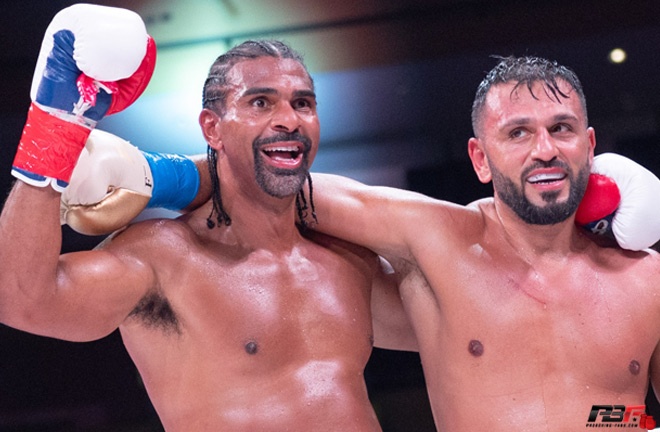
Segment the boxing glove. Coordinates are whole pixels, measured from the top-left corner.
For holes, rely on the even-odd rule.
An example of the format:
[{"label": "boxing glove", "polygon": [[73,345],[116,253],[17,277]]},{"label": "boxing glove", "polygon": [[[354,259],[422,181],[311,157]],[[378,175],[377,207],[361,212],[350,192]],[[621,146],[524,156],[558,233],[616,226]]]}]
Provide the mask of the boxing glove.
[{"label": "boxing glove", "polygon": [[125,9],[87,4],[76,4],[60,11],[52,20],[46,31],[37,61],[30,94],[32,101],[12,168],[12,175],[29,184],[42,187],[49,185],[61,192],[70,179],[71,173],[91,131],[103,116],[121,111],[135,101],[147,86],[155,68],[156,49],[154,41],[147,33],[143,22],[137,14]]},{"label": "boxing glove", "polygon": [[640,418],[639,424],[639,428],[648,430],[652,430],[656,428],[656,423],[652,415],[642,414]]},{"label": "boxing glove", "polygon": [[148,207],[178,210],[185,208],[197,195],[200,179],[196,166],[192,160],[180,155],[143,152],[128,142],[112,134],[97,129],[92,131],[73,171],[70,184],[62,193],[60,209],[60,221],[80,233],[88,235],[100,235],[107,234],[130,223],[141,211]]},{"label": "boxing glove", "polygon": [[575,220],[577,224],[596,234],[613,235],[620,247],[630,250],[641,250],[651,246],[660,240],[660,180],[650,171],[626,157],[611,153],[605,153],[595,157],[592,167],[592,173],[583,199],[576,213]]}]

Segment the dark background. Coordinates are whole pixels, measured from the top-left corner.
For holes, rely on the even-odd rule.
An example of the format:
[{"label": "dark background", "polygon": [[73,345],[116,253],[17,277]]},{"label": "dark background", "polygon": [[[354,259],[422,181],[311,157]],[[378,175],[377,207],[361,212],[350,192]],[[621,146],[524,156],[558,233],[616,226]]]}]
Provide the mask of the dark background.
[{"label": "dark background", "polygon": [[[470,135],[469,106],[479,80],[494,63],[488,54],[536,54],[556,59],[577,71],[586,89],[591,124],[596,128],[600,151],[615,151],[632,158],[659,174],[660,158],[658,126],[660,110],[660,2],[654,1],[476,1],[465,1],[383,2],[393,6],[386,13],[356,16],[354,21],[338,23],[344,27],[394,25],[401,33],[395,56],[377,60],[380,65],[451,60],[467,78],[451,82],[446,102],[456,109],[463,120],[451,119],[451,124],[433,125],[420,131],[445,145],[443,162],[409,169],[405,175],[409,188],[463,204],[491,192],[488,186],[479,185],[466,158],[465,144]],[[70,343],[29,335],[0,325],[0,432],[123,431],[160,431],[159,424],[118,333],[92,343]],[[0,193],[6,194],[11,184],[10,166],[25,118],[34,63],[44,31],[53,14],[74,1],[3,1],[0,16],[0,174]],[[385,431],[434,431],[417,354],[392,352],[376,349],[365,373],[372,398]],[[79,236],[65,228],[63,251],[91,248],[101,239]],[[629,61],[620,66],[607,63],[606,53],[616,45],[628,51]],[[657,419],[660,415],[654,397],[647,400]],[[310,14],[310,21],[320,22]]]}]

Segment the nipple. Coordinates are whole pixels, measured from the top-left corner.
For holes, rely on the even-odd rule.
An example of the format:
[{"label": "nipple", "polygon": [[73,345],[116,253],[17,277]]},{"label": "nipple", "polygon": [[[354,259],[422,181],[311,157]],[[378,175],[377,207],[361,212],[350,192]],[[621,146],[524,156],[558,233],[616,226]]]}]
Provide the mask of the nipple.
[{"label": "nipple", "polygon": [[469,343],[468,348],[468,352],[475,357],[479,357],[483,354],[484,350],[483,344],[480,341],[476,340],[471,340]]},{"label": "nipple", "polygon": [[641,367],[640,363],[636,360],[632,360],[629,364],[628,368],[631,374],[636,376],[637,375],[640,373]]},{"label": "nipple", "polygon": [[252,355],[256,354],[258,350],[258,346],[256,342],[252,341],[249,341],[245,346],[245,350],[248,354]]}]

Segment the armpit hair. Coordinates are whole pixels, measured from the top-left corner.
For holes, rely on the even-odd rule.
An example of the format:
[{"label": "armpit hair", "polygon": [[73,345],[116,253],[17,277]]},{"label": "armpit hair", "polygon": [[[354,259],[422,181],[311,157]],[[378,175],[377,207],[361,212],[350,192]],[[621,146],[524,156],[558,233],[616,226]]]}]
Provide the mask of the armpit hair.
[{"label": "armpit hair", "polygon": [[159,329],[168,332],[180,333],[179,323],[176,315],[167,299],[159,293],[153,292],[144,296],[130,314],[129,316],[134,317],[142,321],[148,327]]}]

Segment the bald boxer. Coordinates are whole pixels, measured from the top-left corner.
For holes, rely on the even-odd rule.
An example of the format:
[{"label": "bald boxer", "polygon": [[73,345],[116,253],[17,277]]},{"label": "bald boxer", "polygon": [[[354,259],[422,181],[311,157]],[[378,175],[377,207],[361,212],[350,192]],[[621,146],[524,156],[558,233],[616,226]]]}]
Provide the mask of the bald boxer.
[{"label": "bald boxer", "polygon": [[[416,334],[436,423],[440,431],[576,431],[625,421],[627,427],[653,428],[656,420],[643,414],[649,382],[658,383],[660,327],[659,254],[646,248],[658,240],[658,179],[649,171],[616,154],[594,158],[595,132],[588,125],[586,104],[580,81],[571,70],[542,58],[503,58],[479,86],[473,107],[474,138],[468,140],[468,152],[480,181],[493,182],[494,196],[463,207],[401,190],[366,186],[338,176],[313,175],[316,209],[324,217],[312,228],[370,248],[393,262],[399,272],[401,298]],[[613,224],[618,244],[631,250],[598,246],[591,235],[576,226],[576,222],[599,234]],[[616,178],[622,193],[607,178]],[[93,225],[97,217],[84,221]]]},{"label": "bald boxer", "polygon": [[[21,179],[14,185],[0,218],[0,321],[17,329],[71,341],[86,341],[103,337],[118,328],[165,429],[169,432],[266,431],[381,431],[368,397],[362,373],[374,345],[414,350],[417,345],[396,293],[394,277],[373,252],[323,234],[306,231],[295,220],[311,223],[315,216],[312,187],[303,189],[318,146],[319,127],[313,82],[299,55],[280,42],[247,42],[222,55],[214,62],[204,87],[204,106],[198,119],[213,159],[214,199],[177,220],[152,220],[134,225],[108,239],[97,250],[60,255],[61,233],[59,222],[60,198],[58,190]],[[67,173],[73,168],[71,156],[61,160],[35,145],[28,158],[48,167],[53,163]],[[65,134],[57,139],[59,146],[81,152],[80,136]],[[85,27],[100,24],[97,20],[80,20]],[[65,55],[63,60],[72,65],[76,55]],[[40,127],[42,119],[30,120]]]}]

